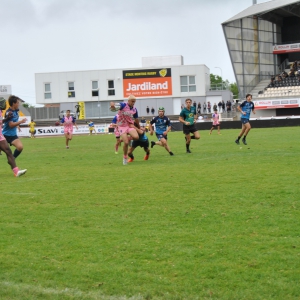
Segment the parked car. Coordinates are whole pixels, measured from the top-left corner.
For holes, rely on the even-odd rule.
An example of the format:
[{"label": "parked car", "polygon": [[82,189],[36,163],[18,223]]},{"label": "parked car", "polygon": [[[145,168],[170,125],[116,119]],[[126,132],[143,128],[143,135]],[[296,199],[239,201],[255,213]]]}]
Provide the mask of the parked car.
[{"label": "parked car", "polygon": [[[67,110],[62,110],[59,114],[59,119],[62,119],[66,114]],[[71,110],[70,111],[70,115],[74,117],[75,119],[76,117],[76,113]]]}]

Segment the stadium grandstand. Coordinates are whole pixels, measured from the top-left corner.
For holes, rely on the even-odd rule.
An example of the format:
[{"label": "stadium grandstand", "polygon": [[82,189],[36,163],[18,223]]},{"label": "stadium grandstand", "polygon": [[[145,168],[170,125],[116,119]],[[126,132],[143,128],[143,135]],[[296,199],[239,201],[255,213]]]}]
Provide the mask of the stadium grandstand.
[{"label": "stadium grandstand", "polygon": [[251,93],[256,104],[262,104],[262,109],[272,109],[272,115],[280,116],[283,115],[300,115],[300,12],[300,1],[286,0],[274,0],[258,4],[257,1],[253,1],[253,5],[222,23],[223,30],[235,76],[239,91],[240,97],[244,98],[247,93]]}]

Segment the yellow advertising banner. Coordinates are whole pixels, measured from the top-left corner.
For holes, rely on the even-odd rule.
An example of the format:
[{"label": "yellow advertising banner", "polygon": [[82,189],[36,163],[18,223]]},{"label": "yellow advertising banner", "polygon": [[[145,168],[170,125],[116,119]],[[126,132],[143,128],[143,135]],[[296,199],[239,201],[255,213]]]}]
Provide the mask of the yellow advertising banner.
[{"label": "yellow advertising banner", "polygon": [[78,102],[80,112],[79,110],[79,119],[85,119],[85,103],[83,102]]}]

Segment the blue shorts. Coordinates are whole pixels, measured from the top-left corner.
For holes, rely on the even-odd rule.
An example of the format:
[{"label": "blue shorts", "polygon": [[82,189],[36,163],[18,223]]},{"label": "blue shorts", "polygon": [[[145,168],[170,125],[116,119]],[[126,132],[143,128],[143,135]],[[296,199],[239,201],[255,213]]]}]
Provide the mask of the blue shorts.
[{"label": "blue shorts", "polygon": [[242,124],[246,124],[249,123],[249,119],[243,118],[241,118],[241,120]]},{"label": "blue shorts", "polygon": [[156,135],[159,141],[163,138],[167,140],[167,135],[160,134],[156,133]]},{"label": "blue shorts", "polygon": [[20,138],[16,135],[14,136],[10,136],[4,135],[5,138],[10,145],[12,145],[12,142],[17,139],[18,139]]}]

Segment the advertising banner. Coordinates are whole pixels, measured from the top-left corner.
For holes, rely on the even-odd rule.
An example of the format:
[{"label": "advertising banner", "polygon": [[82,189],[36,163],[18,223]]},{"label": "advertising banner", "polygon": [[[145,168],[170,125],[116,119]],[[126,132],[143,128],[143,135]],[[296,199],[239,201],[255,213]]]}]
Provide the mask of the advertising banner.
[{"label": "advertising banner", "polygon": [[85,103],[83,102],[78,102],[79,108],[79,119],[85,119]]},{"label": "advertising banner", "polygon": [[123,95],[125,99],[131,94],[137,97],[151,97],[172,96],[172,85],[171,68],[164,68],[162,69],[157,69],[135,70],[123,70]]},{"label": "advertising banner", "polygon": [[256,110],[268,109],[285,108],[292,108],[299,107],[299,101],[296,99],[284,99],[280,100],[265,100],[253,101]]},{"label": "advertising banner", "polygon": [[273,54],[278,54],[294,52],[300,52],[300,45],[298,42],[297,44],[293,44],[277,45],[273,46]]},{"label": "advertising banner", "polygon": [[[35,137],[49,136],[55,136],[59,135],[63,136],[64,134],[64,130],[63,126],[50,126],[48,127],[35,127],[36,131]],[[84,134],[88,135],[90,133],[89,128],[87,125],[78,125],[78,130],[74,127],[73,135],[80,134]],[[94,126],[97,133],[98,134],[107,133],[109,132],[108,128],[110,124],[102,124],[100,125],[96,125]],[[30,137],[29,128],[30,127],[25,127],[25,128],[21,126],[21,132],[17,133],[19,137]]]}]

